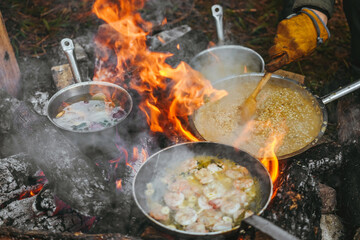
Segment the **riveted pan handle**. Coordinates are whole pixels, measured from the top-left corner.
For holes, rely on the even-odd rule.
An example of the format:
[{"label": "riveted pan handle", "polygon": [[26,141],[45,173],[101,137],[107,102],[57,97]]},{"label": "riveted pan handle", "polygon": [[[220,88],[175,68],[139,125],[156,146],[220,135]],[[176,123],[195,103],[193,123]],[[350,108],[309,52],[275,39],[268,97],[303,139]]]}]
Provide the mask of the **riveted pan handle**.
[{"label": "riveted pan handle", "polygon": [[72,40],[68,38],[65,38],[61,40],[61,46],[63,50],[65,53],[70,65],[74,78],[75,82],[78,83],[82,82],[80,73],[79,72],[77,64],[75,57],[74,50],[74,45]]},{"label": "riveted pan handle", "polygon": [[216,21],[216,26],[218,38],[218,45],[223,45],[224,41],[223,21],[223,10],[221,6],[219,5],[213,5],[211,9],[212,10],[212,14]]}]

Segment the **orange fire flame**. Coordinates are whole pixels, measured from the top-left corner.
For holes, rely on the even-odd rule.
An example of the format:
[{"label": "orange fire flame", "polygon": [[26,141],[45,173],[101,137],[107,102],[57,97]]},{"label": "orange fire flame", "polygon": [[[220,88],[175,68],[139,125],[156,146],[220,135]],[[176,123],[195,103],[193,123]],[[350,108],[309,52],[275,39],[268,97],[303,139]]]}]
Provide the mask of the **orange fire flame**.
[{"label": "orange fire flame", "polygon": [[[278,148],[282,143],[282,140],[285,134],[286,133],[272,133],[268,138],[267,142],[266,142],[264,147],[260,149],[257,155],[261,161],[264,166],[266,167],[270,174],[271,178],[274,183],[277,178],[279,170],[279,166],[278,159],[275,153]],[[252,131],[257,123],[254,121],[249,121],[241,132],[236,140],[233,144],[236,147],[240,147],[245,143],[243,142],[249,141],[248,136],[250,136]],[[274,126],[268,121],[263,123],[263,128],[274,129]]]},{"label": "orange fire flame", "polygon": [[[118,0],[118,2],[110,0],[96,0],[93,7],[93,12],[108,24],[100,27],[96,40],[100,50],[98,54],[99,63],[94,76],[94,80],[103,81],[110,81],[129,89],[135,90],[142,98],[139,107],[144,114],[151,131],[165,133],[171,140],[176,136],[192,141],[199,141],[187,128],[187,118],[207,100],[217,100],[227,95],[227,92],[214,89],[209,81],[203,78],[201,74],[184,62],[180,62],[175,68],[165,62],[173,54],[169,53],[152,52],[147,47],[147,35],[151,32],[152,24],[143,20],[138,12],[144,5],[144,0]],[[272,157],[263,158],[263,163],[269,169],[273,182],[278,176],[278,163],[274,152],[280,140],[274,140],[266,152],[270,152]],[[106,65],[116,54],[116,67],[112,64]],[[132,72],[130,81],[128,81],[128,72]],[[126,164],[131,167],[126,158]],[[246,65],[243,70],[247,72]],[[161,23],[166,24],[166,19]]]},{"label": "orange fire flame", "polygon": [[28,191],[24,191],[19,197],[19,200],[26,198],[31,197],[37,194],[42,190],[43,186],[43,184],[39,184],[35,186],[36,187]]},{"label": "orange fire flame", "polygon": [[[262,156],[261,161],[265,167],[266,167],[270,174],[273,183],[275,182],[279,174],[279,164],[278,159],[275,153],[277,149],[281,146],[283,138],[284,138],[286,133],[284,132],[275,132],[275,131],[268,137],[268,141],[266,145],[266,146],[259,151],[260,156]],[[270,129],[275,129],[275,128],[270,122],[266,124],[268,124]],[[275,189],[273,197],[277,193]],[[279,123],[285,125],[285,122],[281,123]]]},{"label": "orange fire flame", "polygon": [[265,157],[261,159],[261,161],[263,164],[268,170],[270,174],[272,180],[274,183],[278,176],[278,166],[279,166],[278,162],[278,158],[276,157],[275,150],[279,141],[276,137],[272,137],[273,139],[273,141],[263,149],[264,153],[263,156]]},{"label": "orange fire flame", "polygon": [[158,39],[161,43],[165,43],[165,40],[159,36],[157,37]]},{"label": "orange fire flame", "polygon": [[[186,130],[187,117],[195,110],[203,104],[206,99],[219,99],[227,94],[225,91],[219,91],[213,88],[209,81],[203,78],[201,74],[194,70],[187,63],[181,62],[175,69],[164,61],[173,55],[166,53],[152,52],[147,48],[146,41],[146,37],[151,29],[152,24],[143,20],[137,10],[143,7],[144,1],[122,0],[117,3],[109,0],[98,0],[94,3],[93,12],[100,18],[107,22],[109,27],[106,31],[100,32],[97,37],[97,42],[107,49],[112,49],[115,53],[117,57],[117,64],[115,69],[112,65],[110,70],[104,68],[98,69],[93,79],[103,80],[103,76],[109,76],[109,71],[113,73],[111,80],[125,87],[125,75],[132,66],[136,66],[137,71],[130,82],[128,87],[137,91],[143,99],[139,107],[144,113],[147,119],[151,131],[165,133],[168,137],[181,136],[192,141],[199,141],[190,131]],[[100,58],[102,62],[106,62],[110,57],[104,53]],[[109,77],[105,80],[110,81]]]},{"label": "orange fire flame", "polygon": [[164,18],[161,24],[162,26],[167,24],[167,20],[168,19]]},{"label": "orange fire flame", "polygon": [[[117,169],[121,163],[125,163],[126,166],[131,168],[134,172],[136,171],[133,165],[131,165],[130,161],[134,163],[134,162],[138,161],[145,162],[148,156],[147,152],[143,147],[140,152],[138,147],[134,147],[132,152],[132,156],[130,158],[128,151],[124,148],[116,144],[117,149],[118,149],[121,154],[121,156],[115,159],[109,161],[109,162],[115,170],[116,169]],[[115,181],[116,187],[116,189],[121,190],[122,188],[122,179],[118,179]]]},{"label": "orange fire flame", "polygon": [[122,180],[120,179],[118,180],[116,180],[116,189],[120,190],[121,188],[122,190]]}]

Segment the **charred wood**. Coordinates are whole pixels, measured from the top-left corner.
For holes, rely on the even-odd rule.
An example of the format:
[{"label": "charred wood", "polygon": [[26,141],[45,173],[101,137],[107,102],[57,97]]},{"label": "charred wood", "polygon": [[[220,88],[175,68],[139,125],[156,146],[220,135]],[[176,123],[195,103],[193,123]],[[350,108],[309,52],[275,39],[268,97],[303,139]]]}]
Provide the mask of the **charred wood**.
[{"label": "charred wood", "polygon": [[34,210],[38,212],[42,212],[46,214],[47,216],[51,216],[55,215],[55,214],[59,208],[58,203],[57,205],[55,197],[52,191],[48,187],[48,185],[45,185],[42,189],[39,194],[37,194],[34,205]]},{"label": "charred wood", "polygon": [[346,162],[356,154],[357,154],[356,145],[349,145],[343,146],[333,142],[330,143],[324,143],[316,146],[297,156],[291,160],[295,162],[299,165],[309,170],[311,174],[321,179],[328,176],[328,175],[338,171]]},{"label": "charred wood", "polygon": [[33,217],[34,213],[32,209],[32,205],[35,200],[35,199],[34,195],[33,197],[27,198],[21,200],[15,201],[9,204],[4,208],[0,211],[0,226],[11,226],[19,228],[23,228],[26,227],[28,222],[30,222]]},{"label": "charred wood", "polygon": [[87,234],[79,232],[75,233],[63,232],[65,233],[56,233],[47,231],[35,230],[29,230],[31,231],[17,229],[12,227],[0,227],[0,239],[5,240],[15,239],[20,240],[31,240],[35,239],[40,240],[44,239],[45,240],[51,239],[74,240],[115,240],[113,239],[120,240],[139,240],[140,238],[131,237],[116,233],[106,234]]},{"label": "charred wood", "polygon": [[176,239],[172,236],[168,234],[162,232],[153,227],[150,226],[145,229],[146,230],[142,233],[141,237],[142,239],[151,240],[155,239],[158,240],[174,240]]},{"label": "charred wood", "polygon": [[27,198],[23,199],[12,202],[5,207],[0,211],[0,227],[12,227],[24,230],[41,230],[55,232],[74,232],[82,230],[86,230],[89,226],[88,221],[92,221],[92,220],[79,214],[74,211],[70,211],[59,214],[52,216],[48,216],[45,212],[40,210],[36,208],[37,202],[37,196]]},{"label": "charred wood", "polygon": [[20,153],[6,158],[0,159],[0,208],[4,207],[11,202],[20,198],[22,194],[26,192],[35,191],[40,188],[41,190],[41,184],[38,184],[34,175],[36,174],[38,168],[34,165],[31,164],[30,157],[24,153]]},{"label": "charred wood", "polygon": [[33,163],[43,170],[47,178],[54,188],[55,194],[74,209],[85,215],[99,216],[111,208],[111,191],[109,185],[104,179],[94,163],[79,150],[75,147],[73,143],[62,134],[58,129],[53,126],[47,118],[40,116],[30,107],[26,103],[11,97],[4,91],[0,91],[0,98],[2,114],[6,114],[12,117],[12,130],[16,133],[19,144],[31,157]]},{"label": "charred wood", "polygon": [[320,221],[321,213],[321,200],[318,194],[319,192],[319,188],[318,183],[310,173],[310,171],[300,166],[295,162],[286,167],[276,183],[277,188],[275,191],[276,194],[264,214],[265,217],[285,230],[301,239],[321,239]]},{"label": "charred wood", "polygon": [[[29,197],[29,196],[25,196],[29,193],[35,193],[39,191],[42,188],[43,184],[41,183],[38,184],[30,186],[22,186],[19,188],[9,193],[0,193],[0,209],[2,209],[6,207],[6,206],[14,201],[16,201],[23,198]],[[33,194],[28,194],[31,196]]]}]

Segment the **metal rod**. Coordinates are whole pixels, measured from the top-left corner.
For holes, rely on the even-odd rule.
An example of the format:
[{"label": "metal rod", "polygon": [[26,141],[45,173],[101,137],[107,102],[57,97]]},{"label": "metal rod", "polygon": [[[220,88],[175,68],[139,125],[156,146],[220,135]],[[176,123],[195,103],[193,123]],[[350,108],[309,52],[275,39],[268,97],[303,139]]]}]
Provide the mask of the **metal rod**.
[{"label": "metal rod", "polygon": [[360,79],[357,80],[357,81],[353,83],[339,89],[326,95],[321,98],[322,102],[325,104],[329,103],[335,100],[352,92],[360,88]]},{"label": "metal rod", "polygon": [[68,38],[65,38],[61,40],[61,46],[66,55],[67,58],[70,64],[70,67],[74,77],[75,82],[77,83],[81,83],[82,81],[81,76],[78,69],[77,63],[75,57],[74,49],[74,45],[72,40]]},{"label": "metal rod", "polygon": [[253,226],[262,232],[266,233],[267,234],[273,238],[279,240],[299,240],[298,238],[285,231],[285,230],[279,227],[266,219],[254,214],[254,215],[244,219],[243,221]]},{"label": "metal rod", "polygon": [[216,22],[216,26],[218,38],[218,45],[222,45],[224,43],[224,39],[223,22],[223,10],[221,6],[219,5],[213,5],[211,9],[212,9],[212,13],[214,18],[215,18]]}]

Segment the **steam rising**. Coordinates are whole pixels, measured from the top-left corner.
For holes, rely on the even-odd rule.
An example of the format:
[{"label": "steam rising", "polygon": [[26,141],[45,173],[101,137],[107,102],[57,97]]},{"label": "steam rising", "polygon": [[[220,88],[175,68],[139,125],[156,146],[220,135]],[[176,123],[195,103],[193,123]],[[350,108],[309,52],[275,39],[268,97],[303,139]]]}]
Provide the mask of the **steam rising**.
[{"label": "steam rising", "polygon": [[231,76],[235,76],[240,74],[254,72],[264,72],[264,62],[261,56],[257,53],[251,49],[240,46],[232,45],[227,46],[223,46],[211,48],[200,53],[191,60],[190,65],[195,69],[202,73],[205,77],[212,82],[214,82]]}]

